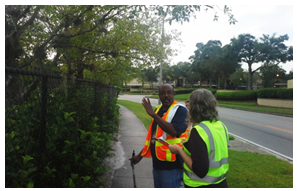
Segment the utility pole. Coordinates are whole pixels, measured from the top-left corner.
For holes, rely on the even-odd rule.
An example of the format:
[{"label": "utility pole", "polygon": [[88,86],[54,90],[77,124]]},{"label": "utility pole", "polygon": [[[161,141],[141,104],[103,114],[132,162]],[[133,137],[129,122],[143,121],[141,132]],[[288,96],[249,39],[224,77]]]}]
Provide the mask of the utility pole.
[{"label": "utility pole", "polygon": [[[159,85],[159,89],[162,84],[162,65],[163,59],[161,59],[160,62],[160,72]],[[165,16],[163,16],[162,27],[162,31],[161,38],[162,46],[164,46],[164,41],[163,43],[164,39],[164,20]],[[160,97],[158,100],[158,104],[161,104]],[[162,53],[163,55],[163,52]]]}]

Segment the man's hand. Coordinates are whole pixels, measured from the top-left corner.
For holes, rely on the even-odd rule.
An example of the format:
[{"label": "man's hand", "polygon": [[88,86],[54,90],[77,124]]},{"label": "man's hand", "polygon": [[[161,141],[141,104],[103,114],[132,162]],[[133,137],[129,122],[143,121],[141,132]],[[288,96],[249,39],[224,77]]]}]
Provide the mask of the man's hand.
[{"label": "man's hand", "polygon": [[149,116],[150,115],[152,117],[154,117],[152,116],[156,114],[155,113],[150,102],[149,98],[143,98],[142,101],[142,105],[143,105],[145,109]]},{"label": "man's hand", "polygon": [[160,128],[168,134],[174,137],[177,136],[177,133],[173,125],[170,123],[164,120],[155,113],[150,102],[149,98],[143,98],[142,101],[142,105],[143,105],[145,109],[149,116],[150,115],[153,119],[154,117],[155,122],[159,125]]},{"label": "man's hand", "polygon": [[131,165],[133,162],[134,165],[140,162],[140,161],[143,157],[142,158],[141,154],[137,154],[139,155],[136,155],[128,159],[131,161]]}]

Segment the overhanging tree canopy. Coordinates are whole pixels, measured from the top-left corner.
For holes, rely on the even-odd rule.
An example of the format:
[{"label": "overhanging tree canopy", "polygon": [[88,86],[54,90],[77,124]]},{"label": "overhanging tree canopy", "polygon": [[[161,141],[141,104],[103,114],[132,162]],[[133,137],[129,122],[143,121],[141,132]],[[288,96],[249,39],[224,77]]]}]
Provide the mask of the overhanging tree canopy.
[{"label": "overhanging tree canopy", "polygon": [[[169,46],[163,46],[163,42],[161,43],[160,29],[158,20],[162,19],[165,15],[167,16],[165,21],[170,23],[174,21],[181,22],[189,21],[189,18],[203,7],[212,8],[216,8],[213,6],[189,5],[167,5],[163,6],[155,5],[148,6],[136,5],[123,6],[121,5],[108,5],[104,6],[96,5],[76,5],[66,6],[44,5],[39,6],[31,5],[6,5],[5,10],[5,65],[8,67],[21,68],[25,68],[29,66],[36,66],[43,68],[59,69],[71,75],[75,75],[79,78],[83,78],[85,71],[89,71],[88,75],[99,73],[102,78],[109,77],[109,79],[99,79],[103,81],[114,84],[120,83],[116,80],[111,83],[111,79],[115,79],[120,75],[113,69],[121,67],[123,75],[138,62],[142,64],[156,64],[158,59],[166,59],[167,55],[171,53]],[[228,15],[230,24],[236,22],[226,5],[224,9]],[[167,36],[167,45],[174,38]],[[151,17],[152,12],[156,17]],[[214,19],[217,19],[216,14]]]}]

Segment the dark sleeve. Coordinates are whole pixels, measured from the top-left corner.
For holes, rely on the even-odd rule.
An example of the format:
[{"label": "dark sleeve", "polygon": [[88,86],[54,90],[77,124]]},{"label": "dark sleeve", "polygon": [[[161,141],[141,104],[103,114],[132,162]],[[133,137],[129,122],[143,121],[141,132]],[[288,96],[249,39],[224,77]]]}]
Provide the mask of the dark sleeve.
[{"label": "dark sleeve", "polygon": [[209,162],[207,148],[205,143],[202,139],[198,133],[196,129],[193,128],[191,131],[189,139],[187,146],[190,147],[189,150],[191,153],[191,157],[193,162],[192,165],[192,169],[195,174],[201,178],[203,178],[208,173],[209,167]]},{"label": "dark sleeve", "polygon": [[178,137],[183,133],[184,133],[187,127],[187,121],[186,123],[187,113],[187,109],[185,107],[181,106],[180,105],[176,112],[171,122],[171,123],[174,127],[177,133],[177,137]]}]

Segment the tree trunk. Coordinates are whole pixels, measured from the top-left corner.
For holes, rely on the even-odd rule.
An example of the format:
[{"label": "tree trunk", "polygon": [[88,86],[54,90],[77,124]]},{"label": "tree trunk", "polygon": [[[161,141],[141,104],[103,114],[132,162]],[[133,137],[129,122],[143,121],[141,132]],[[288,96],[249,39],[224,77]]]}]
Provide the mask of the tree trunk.
[{"label": "tree trunk", "polygon": [[220,78],[221,80],[220,75],[218,78],[217,89],[220,89]]},{"label": "tree trunk", "polygon": [[83,64],[81,60],[79,60],[76,67],[77,67],[76,72],[77,72],[76,77],[79,79],[83,79],[84,78],[83,74],[84,70],[85,69]]},{"label": "tree trunk", "polygon": [[251,68],[252,65],[248,63],[248,90],[253,90],[252,77],[253,76],[252,67]]}]

